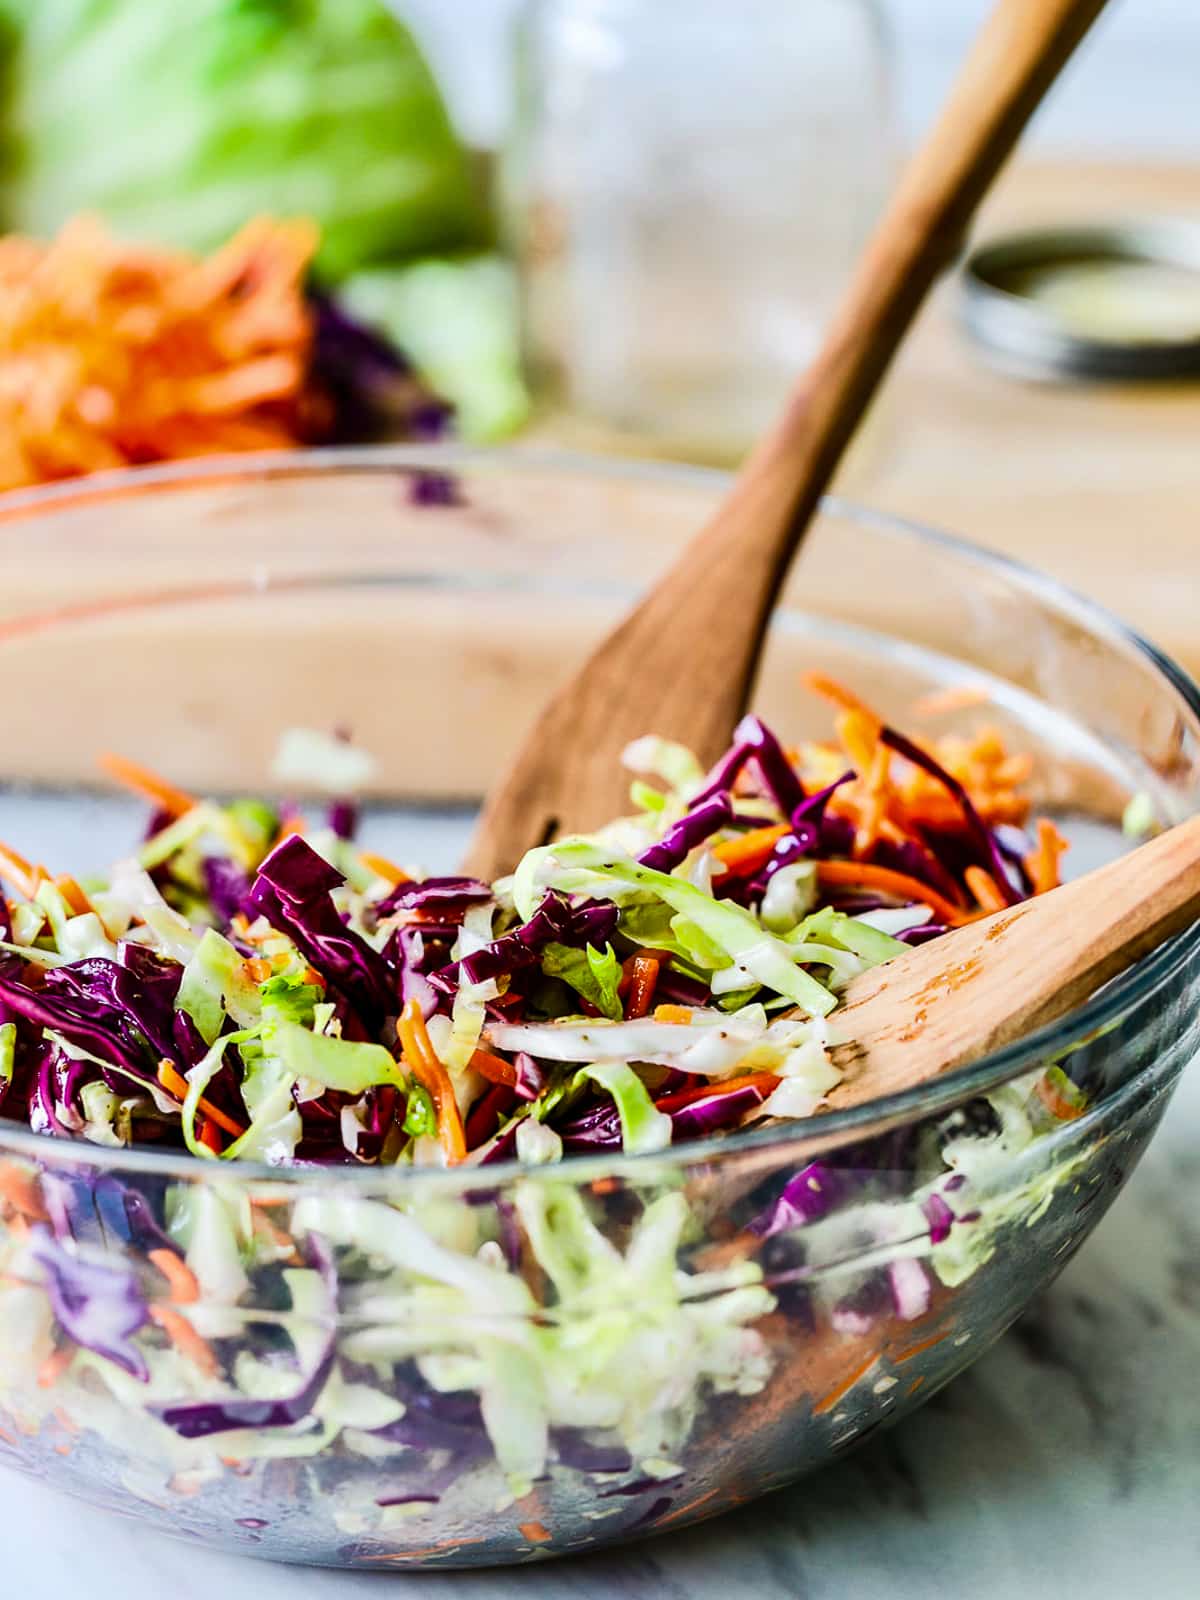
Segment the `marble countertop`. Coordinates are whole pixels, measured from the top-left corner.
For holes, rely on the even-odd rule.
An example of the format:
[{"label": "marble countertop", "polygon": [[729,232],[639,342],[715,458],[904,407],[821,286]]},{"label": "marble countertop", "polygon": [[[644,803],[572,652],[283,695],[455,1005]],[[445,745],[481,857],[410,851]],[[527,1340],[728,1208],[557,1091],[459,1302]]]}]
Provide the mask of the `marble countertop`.
[{"label": "marble countertop", "polygon": [[[1193,1600],[1200,1562],[1200,1066],[1184,1082],[1158,1139],[1100,1230],[1058,1282],[998,1346],[914,1418],[832,1470],[709,1525],[608,1554],[505,1572],[393,1576],[407,1595],[442,1600],[579,1600],[745,1596],[749,1600],[922,1600],[934,1594],[984,1600],[1153,1597],[1162,1600]],[[338,1600],[381,1593],[387,1577],[272,1567],[143,1534],[136,1526],[55,1496],[42,1485],[0,1474],[8,1590],[31,1600],[58,1600],[82,1590],[95,1600]]]}]

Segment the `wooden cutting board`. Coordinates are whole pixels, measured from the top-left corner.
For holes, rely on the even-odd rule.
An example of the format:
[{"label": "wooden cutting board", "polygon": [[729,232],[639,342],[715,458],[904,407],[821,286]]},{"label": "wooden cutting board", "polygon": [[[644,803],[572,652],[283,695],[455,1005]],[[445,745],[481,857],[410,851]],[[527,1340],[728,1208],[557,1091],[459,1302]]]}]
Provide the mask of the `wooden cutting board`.
[{"label": "wooden cutting board", "polygon": [[[1095,386],[1026,384],[991,372],[958,327],[958,284],[949,281],[932,302],[882,396],[874,447],[849,466],[842,489],[875,506],[958,532],[1037,566],[1104,604],[1200,675],[1200,384]],[[976,229],[980,240],[1008,228],[1163,214],[1200,215],[1200,167],[1045,166],[1017,164],[1002,181]]]}]

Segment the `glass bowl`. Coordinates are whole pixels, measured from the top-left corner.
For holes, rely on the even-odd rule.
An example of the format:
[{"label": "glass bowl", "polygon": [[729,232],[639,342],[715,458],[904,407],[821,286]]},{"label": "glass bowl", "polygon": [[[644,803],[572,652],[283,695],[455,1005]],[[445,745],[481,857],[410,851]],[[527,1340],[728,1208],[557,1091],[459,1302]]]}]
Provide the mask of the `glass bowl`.
[{"label": "glass bowl", "polygon": [[[0,1124],[0,1460],[168,1533],[276,1559],[351,1567],[486,1565],[581,1550],[706,1518],[822,1465],[922,1404],[1001,1334],[1095,1228],[1140,1156],[1200,1038],[1200,930],[1157,952],[1060,1024],[932,1085],[859,1109],[639,1158],[594,1157],[537,1169],[283,1171],[81,1145]],[[364,825],[372,847],[444,869],[464,842],[475,800],[539,702],[703,518],[725,484],[721,475],[538,456],[383,450],[162,469],[6,499],[0,511],[0,836],[26,855],[75,874],[125,853],[145,817],[97,780],[96,755],[112,748],[211,793],[272,791],[271,754],[284,729],[345,727],[378,758]],[[1074,871],[1122,849],[1121,816],[1135,794],[1165,823],[1200,805],[1200,700],[1185,675],[1108,617],[1038,576],[940,535],[831,503],[806,544],[773,629],[756,698],[787,740],[823,733],[827,714],[798,688],[802,665],[836,675],[899,721],[930,691],[969,688],[989,703],[946,716],[945,727],[990,721],[1037,760],[1037,801],[1074,840]],[[1055,1063],[1086,1097],[1046,1093]]]}]

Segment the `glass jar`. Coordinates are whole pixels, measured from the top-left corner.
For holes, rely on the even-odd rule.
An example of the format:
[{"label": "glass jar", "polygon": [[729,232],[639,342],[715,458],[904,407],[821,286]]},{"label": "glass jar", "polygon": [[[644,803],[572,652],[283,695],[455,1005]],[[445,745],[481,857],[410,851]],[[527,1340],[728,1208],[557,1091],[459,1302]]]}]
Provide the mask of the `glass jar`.
[{"label": "glass jar", "polygon": [[883,197],[890,175],[892,109],[885,37],[875,0],[605,0],[528,0],[518,25],[516,110],[504,164],[505,210],[521,280],[526,361],[538,400],[606,441],[721,462],[738,456],[774,415],[789,385],[813,356],[832,303]]}]

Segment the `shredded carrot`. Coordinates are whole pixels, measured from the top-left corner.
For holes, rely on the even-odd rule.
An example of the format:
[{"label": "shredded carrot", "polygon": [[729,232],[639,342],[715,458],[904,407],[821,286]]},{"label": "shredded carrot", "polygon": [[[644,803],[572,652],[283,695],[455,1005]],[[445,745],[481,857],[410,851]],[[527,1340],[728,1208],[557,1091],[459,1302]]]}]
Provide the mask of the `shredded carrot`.
[{"label": "shredded carrot", "polygon": [[243,969],[246,975],[253,983],[260,984],[264,983],[272,977],[273,969],[270,961],[261,957],[254,957],[246,960],[243,965]]},{"label": "shredded carrot", "polygon": [[975,761],[987,766],[995,766],[1007,760],[1007,754],[1002,736],[997,728],[989,726],[980,728],[969,746],[969,756]]},{"label": "shredded carrot", "polygon": [[255,1231],[266,1236],[272,1245],[278,1249],[291,1252],[289,1259],[297,1263],[301,1260],[292,1236],[272,1221],[270,1217],[260,1211],[256,1211],[254,1222]]},{"label": "shredded carrot", "polygon": [[1037,1083],[1035,1091],[1040,1101],[1055,1118],[1061,1121],[1074,1121],[1081,1117],[1087,1108],[1082,1099],[1077,1103],[1070,1102],[1056,1087],[1052,1080],[1044,1075]]},{"label": "shredded carrot", "polygon": [[200,1297],[199,1283],[193,1272],[182,1259],[172,1250],[163,1247],[152,1250],[148,1253],[148,1259],[167,1281],[172,1302],[176,1304],[195,1303]]},{"label": "shredded carrot", "polygon": [[819,672],[805,672],[801,678],[802,685],[811,692],[839,706],[844,710],[860,713],[870,718],[878,725],[881,720],[864,701],[841,683]]},{"label": "shredded carrot", "polygon": [[675,1092],[661,1098],[656,1104],[660,1110],[670,1112],[702,1099],[717,1098],[750,1088],[759,1090],[764,1101],[781,1081],[775,1074],[762,1072],[749,1074],[733,1079],[708,1083],[694,1088]]},{"label": "shredded carrot", "polygon": [[864,796],[859,824],[855,835],[854,854],[861,859],[869,856],[878,842],[886,820],[885,815],[889,797],[888,782],[890,767],[891,751],[881,741],[877,741],[870,757],[863,781]]},{"label": "shredded carrot", "polygon": [[972,709],[988,702],[990,696],[988,690],[980,685],[960,685],[929,693],[914,702],[911,709],[914,717],[923,720],[930,720],[964,710]]},{"label": "shredded carrot", "polygon": [[157,1073],[157,1078],[160,1085],[177,1098],[181,1100],[185,1099],[189,1088],[185,1078],[179,1073],[172,1062],[164,1058],[160,1061]]},{"label": "shredded carrot", "polygon": [[360,861],[364,868],[390,884],[397,886],[411,881],[410,876],[383,856],[368,852],[360,854]]},{"label": "shredded carrot", "polygon": [[538,1521],[532,1521],[519,1524],[519,1530],[524,1538],[531,1543],[545,1543],[550,1541],[552,1536],[544,1524]]},{"label": "shredded carrot", "polygon": [[693,1020],[693,1012],[689,1007],[674,1004],[659,1004],[654,1011],[654,1020],[678,1025],[689,1026]]},{"label": "shredded carrot", "polygon": [[511,1087],[518,1082],[517,1070],[514,1064],[484,1049],[477,1049],[471,1059],[471,1067],[491,1083]]},{"label": "shredded carrot", "polygon": [[1035,765],[1033,756],[1027,752],[1010,756],[992,764],[989,775],[991,782],[998,787],[1013,788],[1027,783],[1033,775]]},{"label": "shredded carrot", "polygon": [[44,1389],[54,1387],[69,1368],[74,1356],[74,1349],[59,1349],[51,1353],[40,1365],[36,1378],[37,1386]]},{"label": "shredded carrot", "polygon": [[449,1076],[433,1048],[419,1003],[413,999],[406,1004],[398,1024],[398,1030],[406,1062],[413,1075],[432,1097],[436,1113],[439,1139],[448,1165],[457,1165],[465,1159],[467,1152],[465,1132]]},{"label": "shredded carrot", "polygon": [[281,820],[279,827],[270,847],[272,850],[288,838],[305,832],[306,823],[304,817],[295,813],[284,816]]},{"label": "shredded carrot", "polygon": [[642,950],[633,959],[632,983],[625,1011],[627,1018],[641,1018],[646,1016],[650,1011],[660,972],[660,959]]},{"label": "shredded carrot", "polygon": [[956,925],[968,919],[968,915],[921,881],[901,872],[864,862],[821,861],[817,865],[818,880],[824,886],[857,889],[865,892],[876,891],[901,900],[927,905],[940,921]]},{"label": "shredded carrot", "polygon": [[0,844],[0,877],[14,886],[25,899],[31,900],[35,897],[40,883],[46,876],[44,869],[32,865],[21,855],[7,846]]},{"label": "shredded carrot", "polygon": [[989,913],[1007,909],[1008,901],[999,888],[994,878],[985,869],[973,864],[965,870],[964,877],[968,887],[979,905],[984,911]]},{"label": "shredded carrot", "polygon": [[323,990],[327,987],[325,977],[310,965],[305,968],[302,981],[307,985],[319,988]]},{"label": "shredded carrot", "polygon": [[749,875],[761,869],[769,859],[776,845],[791,832],[791,825],[787,823],[753,830],[745,835],[717,846],[713,853],[729,872],[741,876]]},{"label": "shredded carrot", "polygon": [[641,947],[633,954],[625,958],[622,964],[622,974],[618,987],[618,994],[622,1000],[627,1000],[634,984],[635,976],[643,959],[649,959],[661,966],[669,964],[672,958],[672,953],[652,947]]},{"label": "shredded carrot", "polygon": [[852,1371],[845,1379],[819,1399],[813,1406],[813,1415],[818,1416],[833,1410],[836,1406],[867,1374],[877,1364],[878,1354],[872,1354],[863,1364]]},{"label": "shredded carrot", "polygon": [[1050,819],[1040,819],[1037,826],[1038,841],[1034,850],[1025,857],[1024,864],[1035,894],[1046,893],[1060,885],[1060,859],[1070,845]]},{"label": "shredded carrot", "polygon": [[68,875],[60,875],[55,880],[55,885],[74,913],[81,915],[94,911],[92,903],[84,891],[74,878]]},{"label": "shredded carrot", "polygon": [[880,723],[867,712],[857,709],[851,709],[840,714],[836,720],[836,731],[847,756],[862,782],[866,780],[875,757],[876,748],[879,742]]},{"label": "shredded carrot", "polygon": [[12,234],[0,241],[0,490],[101,470],[204,454],[293,447],[327,422],[330,405],[311,380],[314,319],[304,285],[317,242],[315,224],[259,218],[208,258],[117,241],[95,218],[78,217],[47,244]]},{"label": "shredded carrot", "polygon": [[42,1201],[37,1181],[34,1177],[10,1163],[0,1163],[0,1197],[20,1215],[33,1221],[48,1221],[48,1214]]},{"label": "shredded carrot", "polygon": [[211,1347],[181,1312],[157,1302],[148,1306],[149,1316],[164,1332],[179,1351],[208,1377],[218,1376],[219,1364]]},{"label": "shredded carrot", "polygon": [[[163,1059],[159,1065],[157,1076],[161,1086],[182,1103],[190,1090],[187,1081],[178,1071],[172,1062]],[[219,1128],[234,1138],[241,1137],[247,1130],[202,1095],[198,1103],[199,1111]]]},{"label": "shredded carrot", "polygon": [[194,798],[150,770],[116,754],[107,753],[100,755],[98,763],[102,770],[118,784],[141,795],[173,818],[178,819],[194,809],[198,802]]},{"label": "shredded carrot", "polygon": [[921,1354],[935,1347],[944,1341],[952,1330],[946,1329],[907,1348],[893,1357],[893,1364],[897,1366],[904,1364]]},{"label": "shredded carrot", "polygon": [[198,1133],[199,1141],[215,1155],[220,1156],[223,1152],[223,1146],[219,1132],[215,1123],[212,1118],[203,1114],[200,1119]]}]

